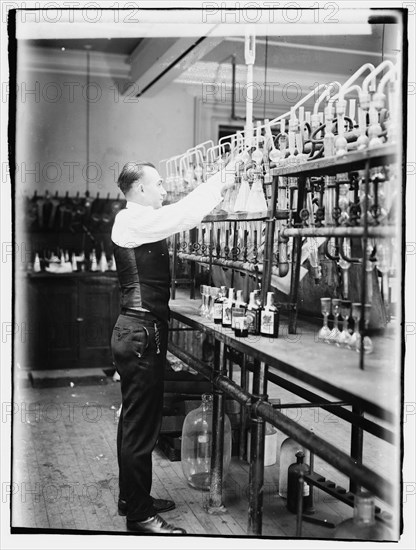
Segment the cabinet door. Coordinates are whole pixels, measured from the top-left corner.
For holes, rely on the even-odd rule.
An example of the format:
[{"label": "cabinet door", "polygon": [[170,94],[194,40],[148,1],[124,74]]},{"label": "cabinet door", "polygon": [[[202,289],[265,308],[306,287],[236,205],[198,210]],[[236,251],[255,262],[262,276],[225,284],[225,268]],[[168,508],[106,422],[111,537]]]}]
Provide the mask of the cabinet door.
[{"label": "cabinet door", "polygon": [[79,326],[80,366],[91,367],[106,367],[112,365],[112,359],[110,343],[112,330],[118,315],[119,303],[118,283],[116,278],[95,276],[90,278],[86,278],[79,281],[79,308],[78,313],[80,320]]},{"label": "cabinet door", "polygon": [[22,361],[25,368],[44,369],[55,369],[76,367],[78,359],[77,295],[77,284],[73,279],[48,277],[46,278],[34,278],[28,281],[28,298],[25,316],[28,325],[27,334],[27,344]]}]

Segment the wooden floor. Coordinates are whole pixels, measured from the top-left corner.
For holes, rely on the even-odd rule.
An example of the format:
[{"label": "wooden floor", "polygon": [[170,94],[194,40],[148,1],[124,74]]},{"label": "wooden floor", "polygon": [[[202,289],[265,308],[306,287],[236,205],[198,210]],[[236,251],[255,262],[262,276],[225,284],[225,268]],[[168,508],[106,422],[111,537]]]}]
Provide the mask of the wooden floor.
[{"label": "wooden floor", "polygon": [[[15,491],[12,504],[12,527],[63,530],[82,530],[106,532],[125,532],[125,519],[117,515],[116,503],[118,494],[116,449],[117,411],[120,403],[120,386],[109,377],[107,384],[36,389],[27,384],[16,384],[14,400],[19,409],[14,416],[13,435],[13,479]],[[185,529],[191,535],[247,536],[248,502],[248,464],[233,458],[224,489],[224,503],[228,512],[221,515],[209,515],[206,510],[208,494],[189,487],[183,476],[180,462],[171,462],[157,448],[153,458],[154,466],[153,497],[173,499],[176,503],[176,509],[163,515],[166,520]],[[296,517],[287,511],[284,500],[278,496],[278,464],[265,468],[263,523],[263,536],[295,538]],[[339,419],[324,411],[297,409],[287,413],[306,426],[313,427],[316,434],[327,436],[330,430],[331,442],[348,452],[349,426]],[[316,490],[315,501],[318,515],[338,522],[352,515],[351,508]],[[365,462],[378,471],[383,468],[379,458],[385,463],[392,458],[394,450],[387,444],[366,435],[365,440]],[[304,522],[302,535],[306,538],[331,539],[334,530]],[[317,458],[315,470],[348,489],[347,478]],[[283,390],[276,388],[269,394],[289,400]],[[280,434],[280,442],[286,437]]]}]

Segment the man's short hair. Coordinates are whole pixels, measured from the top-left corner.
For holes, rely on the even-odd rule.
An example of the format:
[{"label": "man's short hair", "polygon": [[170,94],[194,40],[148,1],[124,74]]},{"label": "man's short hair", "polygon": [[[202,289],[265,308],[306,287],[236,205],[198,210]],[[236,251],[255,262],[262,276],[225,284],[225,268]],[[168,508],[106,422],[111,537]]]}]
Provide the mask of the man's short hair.
[{"label": "man's short hair", "polygon": [[143,167],[148,166],[154,168],[156,167],[150,162],[127,162],[124,166],[118,178],[117,184],[120,189],[125,196],[129,192],[133,185],[136,181],[140,181],[143,176]]}]

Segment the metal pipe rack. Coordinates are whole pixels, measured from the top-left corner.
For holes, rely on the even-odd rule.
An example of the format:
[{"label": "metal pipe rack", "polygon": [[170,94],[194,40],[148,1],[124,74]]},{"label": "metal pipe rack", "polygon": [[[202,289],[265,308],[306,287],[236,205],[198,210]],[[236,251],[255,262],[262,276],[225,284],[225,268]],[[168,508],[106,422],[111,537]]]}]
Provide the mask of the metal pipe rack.
[{"label": "metal pipe rack", "polygon": [[[225,330],[196,315],[196,306],[188,303],[184,308],[184,300],[179,298],[178,303],[172,303],[172,315],[177,321],[214,336],[214,365],[205,364],[174,344],[169,342],[169,351],[213,383],[214,401],[214,428],[215,438],[212,467],[213,474],[210,493],[210,513],[223,510],[222,494],[222,478],[219,472],[221,441],[224,418],[224,393],[240,403],[245,418],[251,425],[251,447],[253,451],[249,474],[249,501],[248,534],[262,535],[262,494],[264,458],[264,426],[266,421],[297,441],[350,478],[353,486],[366,488],[388,504],[394,503],[397,497],[397,489],[392,482],[382,477],[363,464],[360,456],[350,456],[280,412],[279,406],[268,402],[267,385],[269,381],[285,387],[285,380],[273,371],[280,366],[282,373],[296,375],[296,360],[291,366],[283,359],[284,353],[271,356],[266,338],[263,345],[254,344],[235,337],[231,330]],[[349,388],[337,389],[326,381],[324,375],[310,377],[296,376],[296,383],[288,382],[287,389],[310,401],[305,406],[317,406],[329,409],[352,424],[351,441],[352,450],[357,449],[355,441],[357,433],[361,434],[368,428],[371,433],[391,443],[399,441],[396,429],[390,430],[364,418],[364,412],[370,412],[397,427],[397,419],[388,408],[379,407],[365,399],[365,388],[361,396]],[[227,373],[226,363],[227,357],[234,362],[232,354],[235,350],[241,354],[242,384],[237,384]],[[301,380],[336,397],[340,400],[332,402],[301,386]],[[253,374],[253,388],[249,391],[247,373],[250,369]],[[361,371],[365,377],[371,379],[369,373]],[[346,410],[347,406],[352,406],[352,411]],[[240,449],[240,457],[245,452]]]}]

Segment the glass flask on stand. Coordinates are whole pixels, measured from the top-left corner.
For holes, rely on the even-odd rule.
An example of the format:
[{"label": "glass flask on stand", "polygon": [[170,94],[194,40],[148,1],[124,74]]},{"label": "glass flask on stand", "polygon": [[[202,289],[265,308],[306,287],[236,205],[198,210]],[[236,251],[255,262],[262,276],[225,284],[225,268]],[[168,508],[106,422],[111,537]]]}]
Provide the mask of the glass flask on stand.
[{"label": "glass flask on stand", "polygon": [[[186,480],[191,487],[201,490],[206,491],[210,489],[212,434],[213,398],[213,394],[202,394],[202,404],[197,409],[190,411],[185,418],[182,430],[181,457],[181,463],[183,472]],[[231,424],[227,415],[224,415],[224,435],[223,458],[223,480],[226,477],[231,459]]]},{"label": "glass flask on stand", "polygon": [[333,539],[342,539],[372,541],[393,540],[391,531],[381,522],[375,519],[375,505],[374,498],[369,492],[361,492],[355,496],[354,507],[354,514],[353,518],[348,519],[340,523],[336,528]]}]

